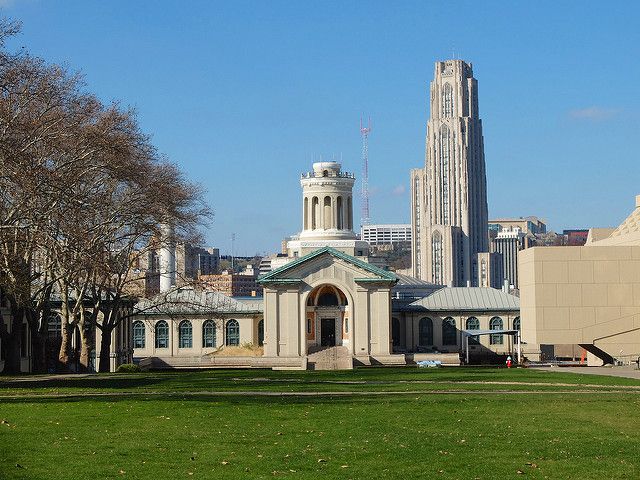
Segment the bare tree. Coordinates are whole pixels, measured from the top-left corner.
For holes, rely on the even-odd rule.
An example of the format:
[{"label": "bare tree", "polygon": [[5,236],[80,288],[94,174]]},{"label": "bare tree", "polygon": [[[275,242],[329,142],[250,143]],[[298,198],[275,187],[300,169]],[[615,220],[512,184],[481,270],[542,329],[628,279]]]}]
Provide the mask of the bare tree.
[{"label": "bare tree", "polygon": [[158,224],[167,223],[174,225],[179,239],[190,241],[197,239],[199,226],[211,213],[202,200],[202,190],[184,178],[178,168],[159,156],[146,135],[140,131],[134,112],[115,105],[105,106],[86,91],[78,75],[23,53],[11,55],[4,50],[4,39],[18,30],[14,24],[0,21],[0,287],[11,308],[12,322],[10,330],[0,318],[0,337],[5,355],[5,373],[20,372],[20,344],[24,320],[28,323],[31,333],[34,371],[44,371],[48,319],[52,310],[52,294],[59,300],[63,321],[63,336],[59,359],[64,365],[69,363],[72,332],[80,327],[82,341],[81,362],[86,368],[93,346],[87,333],[95,327],[102,331],[100,370],[108,369],[111,334],[140,294],[135,288],[137,258],[160,240]]}]

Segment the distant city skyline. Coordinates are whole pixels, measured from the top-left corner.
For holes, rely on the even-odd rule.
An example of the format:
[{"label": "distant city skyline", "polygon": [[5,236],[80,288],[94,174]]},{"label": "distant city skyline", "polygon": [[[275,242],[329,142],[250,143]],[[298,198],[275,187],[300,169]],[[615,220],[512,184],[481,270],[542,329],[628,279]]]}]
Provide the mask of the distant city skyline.
[{"label": "distant city skyline", "polygon": [[[37,0],[1,1],[3,15],[23,22],[23,32],[9,43],[9,48],[25,47],[30,53],[83,72],[89,90],[106,100],[136,107],[144,131],[152,136],[157,149],[208,190],[207,199],[217,214],[206,233],[206,245],[218,247],[224,255],[231,252],[231,233],[236,233],[235,254],[240,255],[279,251],[281,238],[298,232],[300,223],[299,176],[315,159],[342,155],[343,168],[361,178],[359,117],[372,117],[373,130],[368,141],[371,223],[409,223],[409,170],[423,166],[425,126],[429,113],[429,86],[435,61],[457,57],[471,63],[481,87],[480,106],[483,120],[489,217],[539,216],[554,230],[616,226],[628,215],[629,199],[640,193],[640,170],[636,142],[640,125],[637,87],[640,34],[637,27],[640,5],[633,2],[610,4],[583,2],[457,2],[455,10],[447,3],[405,2],[396,5],[375,1],[365,4],[268,2],[45,2]],[[355,198],[354,212],[360,212],[359,198]]]}]

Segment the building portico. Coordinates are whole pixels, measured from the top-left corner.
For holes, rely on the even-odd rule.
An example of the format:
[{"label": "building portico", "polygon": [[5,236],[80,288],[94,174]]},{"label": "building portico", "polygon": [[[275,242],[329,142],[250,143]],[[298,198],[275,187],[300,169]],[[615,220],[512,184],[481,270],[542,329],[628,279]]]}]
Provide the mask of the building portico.
[{"label": "building portico", "polygon": [[389,321],[391,313],[391,289],[398,279],[394,274],[371,265],[330,247],[324,247],[269,273],[259,280],[264,289],[266,331],[264,356],[302,357],[323,348],[344,347],[353,358],[367,364],[371,363],[371,357],[378,360],[391,355],[391,335]]}]

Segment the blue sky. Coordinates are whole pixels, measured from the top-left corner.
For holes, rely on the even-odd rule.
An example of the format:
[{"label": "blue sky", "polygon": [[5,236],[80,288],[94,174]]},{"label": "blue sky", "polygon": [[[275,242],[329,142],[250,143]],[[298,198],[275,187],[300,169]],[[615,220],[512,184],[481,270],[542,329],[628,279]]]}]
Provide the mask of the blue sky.
[{"label": "blue sky", "polygon": [[[23,22],[23,32],[11,45],[24,46],[35,54],[82,71],[91,90],[107,101],[116,100],[136,108],[142,128],[153,136],[154,145],[208,190],[207,198],[216,216],[206,233],[207,243],[229,252],[231,233],[236,232],[236,255],[278,251],[281,238],[300,231],[300,173],[309,169],[314,159],[342,158],[345,169],[361,175],[359,116],[372,116],[373,128],[370,138],[370,210],[373,223],[409,222],[408,170],[423,166],[425,127],[428,114],[428,87],[435,61],[456,57],[472,62],[479,85],[480,114],[483,119],[490,217],[538,215],[554,229],[617,225],[633,209],[634,196],[640,193],[640,115],[640,2],[538,1],[534,2],[456,1],[343,1],[339,2],[269,1],[76,1],[0,0],[4,15]],[[360,218],[358,201],[353,216]]]}]

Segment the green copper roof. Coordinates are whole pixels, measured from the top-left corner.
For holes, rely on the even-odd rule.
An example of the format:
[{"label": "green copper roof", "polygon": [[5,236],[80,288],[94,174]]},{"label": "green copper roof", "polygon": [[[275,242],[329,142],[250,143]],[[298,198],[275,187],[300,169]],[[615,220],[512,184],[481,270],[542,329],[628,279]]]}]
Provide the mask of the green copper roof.
[{"label": "green copper roof", "polygon": [[268,273],[258,278],[258,283],[282,282],[284,280],[277,277],[281,274],[294,268],[312,259],[327,253],[334,257],[344,260],[344,261],[376,275],[382,278],[377,279],[357,279],[356,281],[383,281],[397,282],[396,274],[372,265],[357,258],[339,251],[331,247],[326,246],[314,251]]}]

